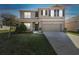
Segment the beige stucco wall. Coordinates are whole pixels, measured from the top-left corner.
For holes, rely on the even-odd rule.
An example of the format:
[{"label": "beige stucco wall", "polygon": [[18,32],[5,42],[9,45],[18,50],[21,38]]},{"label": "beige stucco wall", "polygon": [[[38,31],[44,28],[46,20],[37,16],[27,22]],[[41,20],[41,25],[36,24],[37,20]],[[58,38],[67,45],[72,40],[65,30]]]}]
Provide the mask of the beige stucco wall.
[{"label": "beige stucco wall", "polygon": [[52,19],[38,19],[41,21],[52,21],[55,22],[53,21],[58,22],[62,22],[63,21],[64,23],[64,18],[54,18]]},{"label": "beige stucco wall", "polygon": [[19,19],[19,22],[39,22],[41,20],[37,19]]}]

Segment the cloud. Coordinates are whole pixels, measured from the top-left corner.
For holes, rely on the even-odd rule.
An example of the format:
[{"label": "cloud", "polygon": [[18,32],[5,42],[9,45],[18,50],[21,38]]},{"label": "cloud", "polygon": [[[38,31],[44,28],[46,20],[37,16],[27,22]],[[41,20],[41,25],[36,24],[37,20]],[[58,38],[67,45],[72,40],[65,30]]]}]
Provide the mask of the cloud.
[{"label": "cloud", "polygon": [[68,19],[73,17],[77,15],[66,15],[65,18],[65,20],[69,20]]}]

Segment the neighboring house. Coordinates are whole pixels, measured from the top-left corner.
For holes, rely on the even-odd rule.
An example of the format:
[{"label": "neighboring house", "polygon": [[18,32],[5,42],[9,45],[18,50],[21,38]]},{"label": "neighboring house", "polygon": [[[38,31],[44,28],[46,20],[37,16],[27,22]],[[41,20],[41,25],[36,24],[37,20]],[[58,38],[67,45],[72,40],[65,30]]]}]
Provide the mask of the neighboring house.
[{"label": "neighboring house", "polygon": [[64,11],[65,13],[64,8],[65,7],[57,5],[52,7],[46,8],[39,8],[36,10],[20,10],[20,22],[22,22],[26,25],[28,30],[33,31],[40,31],[38,30],[45,31],[51,31],[49,32],[54,31],[64,31],[64,22],[65,24],[64,19],[65,19],[64,16]]},{"label": "neighboring house", "polygon": [[65,27],[67,30],[68,31],[79,31],[79,16],[74,16],[76,17],[69,18],[69,19],[65,21]]},{"label": "neighboring house", "polygon": [[3,23],[1,17],[0,19],[0,28],[4,27],[3,26]]},{"label": "neighboring house", "polygon": [[11,28],[9,26],[3,25],[3,22],[1,16],[0,18],[0,30],[9,30]]}]

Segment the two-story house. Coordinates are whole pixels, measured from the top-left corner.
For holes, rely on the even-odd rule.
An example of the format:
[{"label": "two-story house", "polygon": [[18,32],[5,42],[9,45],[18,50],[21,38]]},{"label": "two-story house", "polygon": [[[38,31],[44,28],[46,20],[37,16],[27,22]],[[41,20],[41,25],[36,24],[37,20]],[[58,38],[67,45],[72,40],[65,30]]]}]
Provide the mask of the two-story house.
[{"label": "two-story house", "polygon": [[20,22],[22,22],[26,25],[28,30],[33,31],[38,31],[38,30],[51,32],[52,31],[63,31],[64,29],[64,20],[65,22],[64,18],[65,20],[64,15],[64,11],[65,13],[64,8],[65,7],[57,5],[52,7],[46,8],[39,8],[36,10],[20,10]]}]

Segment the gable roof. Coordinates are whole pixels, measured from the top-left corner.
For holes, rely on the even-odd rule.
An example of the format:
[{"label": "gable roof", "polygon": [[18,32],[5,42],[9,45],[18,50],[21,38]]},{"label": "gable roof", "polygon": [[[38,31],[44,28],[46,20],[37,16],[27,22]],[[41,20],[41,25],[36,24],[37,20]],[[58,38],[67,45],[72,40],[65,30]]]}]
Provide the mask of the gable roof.
[{"label": "gable roof", "polygon": [[64,7],[65,6],[61,5],[56,4],[55,6],[51,6],[50,8],[59,9],[64,9]]}]

